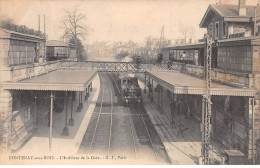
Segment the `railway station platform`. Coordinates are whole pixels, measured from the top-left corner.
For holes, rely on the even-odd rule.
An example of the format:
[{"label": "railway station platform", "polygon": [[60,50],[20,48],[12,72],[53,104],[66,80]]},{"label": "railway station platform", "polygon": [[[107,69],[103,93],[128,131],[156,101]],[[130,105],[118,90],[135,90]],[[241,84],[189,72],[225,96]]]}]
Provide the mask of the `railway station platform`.
[{"label": "railway station platform", "polygon": [[[183,115],[181,121],[179,117],[175,117],[174,120],[175,125],[173,128],[171,125],[171,120],[166,114],[162,114],[158,111],[155,103],[151,103],[147,95],[143,97],[144,99],[144,105],[145,109],[151,120],[165,148],[167,153],[170,160],[173,165],[199,165],[199,159],[201,156],[201,138],[200,125],[199,121],[193,118],[186,119]],[[214,160],[216,164],[221,164],[221,149],[219,148],[219,144],[214,144],[214,148],[213,152]]]},{"label": "railway station platform", "polygon": [[[139,79],[142,88],[146,91],[143,95],[145,108],[160,137],[162,142],[164,145],[172,164],[187,164],[191,165],[196,164],[200,164],[201,150],[201,140],[202,136],[200,127],[202,118],[202,103],[204,92],[204,80],[200,78],[192,76],[176,71],[169,72],[159,71],[146,71],[144,75],[137,75]],[[212,140],[211,144],[213,148],[212,156],[213,154],[213,164],[221,164],[222,162],[221,158],[223,154],[223,150],[238,150],[246,154],[251,152],[247,150],[253,145],[245,140],[253,136],[245,133],[247,128],[252,129],[251,123],[252,107],[251,103],[256,93],[256,90],[249,88],[243,88],[212,82],[212,87],[211,92],[212,98]]]},{"label": "railway station platform", "polygon": [[[36,76],[17,81],[8,81],[4,83],[2,87],[9,91],[12,95],[13,103],[12,101],[13,110],[10,116],[11,126],[11,130],[10,134],[12,138],[10,144],[11,152],[4,157],[13,156],[20,155],[30,155],[37,156],[62,154],[67,155],[72,155],[77,154],[80,145],[95,107],[97,98],[98,98],[100,81],[96,71],[92,70],[77,70],[72,69],[64,70],[60,69]],[[6,158],[5,161],[13,161]]]},{"label": "railway station platform", "polygon": [[[93,89],[87,101],[83,101],[83,108],[81,112],[75,112],[73,113],[74,125],[69,127],[69,136],[62,136],[62,130],[64,126],[64,122],[65,118],[64,112],[58,113],[54,113],[53,127],[52,150],[51,154],[54,155],[59,154],[71,156],[69,155],[76,155],[81,143],[95,107],[99,92],[100,86],[100,80],[98,75],[96,75],[92,82],[93,84]],[[28,154],[37,156],[38,155],[43,155],[49,153],[49,127],[47,127],[46,121],[45,124],[38,124],[35,134],[20,150],[15,153],[17,155],[24,155]],[[79,102],[78,96],[79,92],[77,92],[75,98],[75,103]],[[72,107],[68,104],[68,110]],[[77,107],[74,106],[73,109],[75,111]]]}]

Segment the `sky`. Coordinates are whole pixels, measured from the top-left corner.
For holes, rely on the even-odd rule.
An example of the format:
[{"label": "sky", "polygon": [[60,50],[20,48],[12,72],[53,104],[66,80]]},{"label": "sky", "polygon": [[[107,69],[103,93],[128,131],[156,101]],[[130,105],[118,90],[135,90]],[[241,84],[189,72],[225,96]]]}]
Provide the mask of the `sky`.
[{"label": "sky", "polygon": [[[199,28],[199,24],[209,5],[217,3],[221,0],[4,0],[0,0],[0,15],[6,15],[10,17],[19,25],[25,25],[31,28],[38,29],[38,15],[41,15],[41,29],[43,32],[43,16],[45,13],[46,21],[46,32],[48,36],[48,40],[60,40],[63,33],[61,20],[64,18],[64,9],[72,9],[77,7],[82,14],[86,15],[85,23],[89,28],[87,39],[82,43],[87,44],[97,41],[106,41],[110,42],[121,41],[127,41],[131,40],[137,42],[143,42],[145,38],[150,36],[159,38],[161,33],[162,26],[164,26],[164,36],[168,39],[175,39],[183,37],[180,29],[185,28],[194,29],[194,39],[201,39],[206,30]],[[222,3],[231,4],[238,4],[238,0],[222,0]],[[247,5],[256,5],[259,0],[247,0]]]}]

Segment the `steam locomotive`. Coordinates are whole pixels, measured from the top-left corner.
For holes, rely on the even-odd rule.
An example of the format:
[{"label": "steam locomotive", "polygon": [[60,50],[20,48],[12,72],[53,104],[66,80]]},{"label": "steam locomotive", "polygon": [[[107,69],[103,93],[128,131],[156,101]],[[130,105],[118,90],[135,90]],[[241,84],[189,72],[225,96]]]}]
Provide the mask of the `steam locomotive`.
[{"label": "steam locomotive", "polygon": [[119,92],[119,95],[122,102],[126,105],[126,104],[137,103],[141,103],[142,101],[141,93],[142,93],[141,89],[138,83],[138,79],[133,75],[129,74],[124,74],[120,73],[122,74],[117,74],[117,84]]}]

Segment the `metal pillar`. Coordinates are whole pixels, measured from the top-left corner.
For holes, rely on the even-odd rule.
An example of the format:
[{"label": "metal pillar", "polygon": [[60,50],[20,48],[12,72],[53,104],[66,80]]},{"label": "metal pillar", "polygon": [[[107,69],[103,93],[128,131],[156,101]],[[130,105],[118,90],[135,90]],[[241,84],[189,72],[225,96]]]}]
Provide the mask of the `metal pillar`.
[{"label": "metal pillar", "polygon": [[[249,111],[249,120],[251,119],[251,122],[249,121],[249,129],[251,126],[251,130],[249,130],[249,140],[251,136],[251,147],[249,147],[249,152],[250,150],[252,151],[247,153],[249,153],[248,156],[249,159],[252,158],[252,162],[253,166],[255,163],[255,159],[256,155],[255,154],[256,150],[255,152],[256,147],[255,140],[255,123],[254,119],[255,121],[254,109],[255,99],[254,97],[250,97],[249,100],[249,104],[248,102],[249,108],[248,107]],[[251,153],[251,157],[250,155]],[[250,146],[250,143],[249,144]]]},{"label": "metal pillar", "polygon": [[151,102],[153,102],[153,80],[152,78],[151,91]]},{"label": "metal pillar", "polygon": [[74,101],[76,97],[76,91],[74,92],[72,92],[72,101]]},{"label": "metal pillar", "polygon": [[81,111],[80,104],[80,91],[79,93],[79,104],[77,108],[76,112],[80,112]]},{"label": "metal pillar", "polygon": [[36,94],[34,98],[35,98],[35,113],[36,115],[35,114],[36,118],[35,124],[37,128],[37,116],[38,114],[37,115],[38,111],[37,107],[38,109],[37,104],[37,91]]},{"label": "metal pillar", "polygon": [[87,87],[86,90],[85,98],[83,99],[87,100],[88,98],[89,87]]},{"label": "metal pillar", "polygon": [[69,124],[67,125],[72,126],[74,125],[74,123],[73,114],[72,116],[73,112],[73,92],[71,92],[71,118],[69,120]]},{"label": "metal pillar", "polygon": [[80,92],[80,98],[81,96],[80,103],[80,111],[83,107],[83,103],[82,98],[83,100],[82,92]]},{"label": "metal pillar", "polygon": [[146,93],[146,79],[147,77],[145,73],[144,84],[144,93]]},{"label": "metal pillar", "polygon": [[67,102],[68,104],[67,97],[67,92],[66,90],[65,102],[66,106],[65,104],[66,111],[65,118],[65,125],[63,129],[62,135],[64,136],[68,136],[69,134],[69,130],[67,124]]},{"label": "metal pillar", "polygon": [[51,91],[51,97],[50,95],[51,100],[50,113],[50,125],[49,140],[49,150],[51,153],[52,149],[52,133],[53,119],[53,100],[54,96],[53,95],[53,91]]},{"label": "metal pillar", "polygon": [[92,92],[93,91],[92,82],[90,84],[90,92]]},{"label": "metal pillar", "polygon": [[90,97],[90,84],[88,87],[87,93],[87,97]]},{"label": "metal pillar", "polygon": [[175,96],[173,92],[171,95],[171,121],[170,125],[172,129],[175,125],[174,118],[175,104],[176,104],[175,101]]},{"label": "metal pillar", "polygon": [[179,112],[179,120],[180,122],[179,127],[180,125],[179,129],[179,133],[182,133],[182,120],[181,122],[182,116],[182,96],[179,100],[179,105],[178,103],[179,107],[179,110],[178,108]]},{"label": "metal pillar", "polygon": [[159,112],[160,108],[160,93],[161,89],[160,91],[160,85],[156,86],[158,87],[158,100],[157,109]]},{"label": "metal pillar", "polygon": [[164,113],[163,108],[163,88],[161,85],[160,90],[160,108],[161,106],[160,113],[163,114]]},{"label": "metal pillar", "polygon": [[211,65],[212,45],[212,39],[208,34],[206,39],[207,43],[206,50],[207,48],[205,63],[205,92],[203,98],[203,105],[202,110],[203,108],[202,115],[202,153],[201,151],[202,157],[202,164],[207,165],[209,165],[211,161],[211,155],[210,157],[211,148],[210,144],[211,140],[211,98],[210,90],[211,86]]}]

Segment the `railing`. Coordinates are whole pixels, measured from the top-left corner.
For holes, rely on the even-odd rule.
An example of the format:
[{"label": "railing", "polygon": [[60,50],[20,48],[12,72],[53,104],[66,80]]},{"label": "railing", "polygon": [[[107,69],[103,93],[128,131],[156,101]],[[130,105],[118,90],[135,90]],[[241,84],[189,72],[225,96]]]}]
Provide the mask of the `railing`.
[{"label": "railing", "polygon": [[[110,62],[94,61],[90,61],[78,62],[74,61],[62,60],[60,63],[60,68],[79,69],[87,69],[96,70],[100,72],[121,72],[138,73],[142,73],[149,70],[158,71],[178,71],[182,73],[186,73],[186,74],[202,78],[204,78],[204,67],[202,66],[193,65],[182,63],[174,62],[170,63],[152,64],[138,64],[130,62]],[[213,81],[234,86],[243,87],[249,87],[249,88],[253,86],[253,78],[252,74],[244,73],[240,73],[228,71],[220,70],[222,69],[213,68],[211,73]]]},{"label": "railing", "polygon": [[244,37],[245,36],[245,32],[240,32],[242,33],[231,34],[230,33],[229,38],[235,38]]},{"label": "railing", "polygon": [[138,73],[142,73],[148,70],[168,71],[175,70],[179,71],[183,68],[181,67],[185,64],[178,63],[170,64],[165,63],[163,64],[138,64],[130,62],[111,62],[91,61],[86,61],[82,62],[70,61],[65,60],[60,62],[60,66],[61,68],[78,69],[88,69],[97,70],[101,72],[125,72]]},{"label": "railing", "polygon": [[36,63],[29,65],[23,65],[11,67],[10,74],[10,80],[19,80],[23,79],[28,78],[39,75],[58,69],[60,65],[59,61],[49,61],[51,62],[43,63]]},{"label": "railing", "polygon": [[[139,73],[143,73],[150,70],[157,71],[178,71],[190,75],[202,78],[204,77],[204,67],[200,66],[181,63],[175,62],[170,63],[154,64],[138,64],[131,62],[115,62],[93,61],[85,61],[79,62],[71,60],[61,60],[59,61],[52,61],[45,63],[37,63],[25,66],[17,66],[11,67],[10,76],[10,80],[20,80],[26,78],[28,78],[52,71],[58,69],[83,69],[96,70],[100,72],[118,72]],[[214,68],[212,71],[212,80],[222,83],[228,84],[233,86],[246,87],[253,87],[254,81],[253,74],[232,72]]]},{"label": "railing", "polygon": [[[242,73],[231,71],[225,71],[220,69],[214,68],[213,67],[211,74],[212,79],[213,81],[221,83],[226,84],[233,86],[244,87],[253,87],[253,75],[248,73]],[[202,66],[190,65],[186,65],[185,70],[186,73],[190,75],[196,76],[202,78],[204,78],[204,67]]]}]

